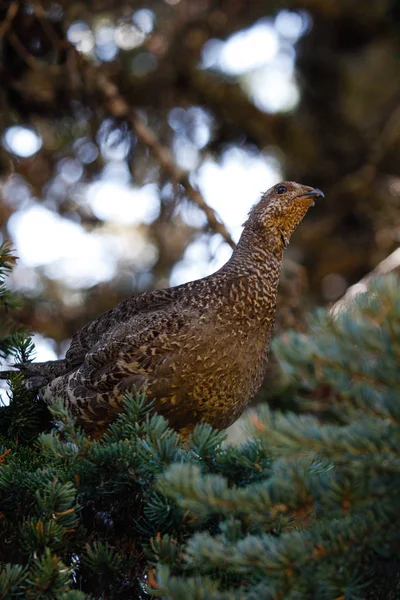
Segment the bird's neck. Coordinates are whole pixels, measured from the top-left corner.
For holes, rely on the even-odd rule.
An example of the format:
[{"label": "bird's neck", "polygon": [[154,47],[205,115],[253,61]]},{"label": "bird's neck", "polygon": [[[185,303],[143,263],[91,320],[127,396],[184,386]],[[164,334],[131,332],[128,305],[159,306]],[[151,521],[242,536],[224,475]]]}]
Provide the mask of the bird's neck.
[{"label": "bird's neck", "polygon": [[232,271],[236,272],[241,275],[249,275],[253,274],[268,278],[272,285],[278,284],[284,247],[283,241],[279,234],[273,230],[263,229],[253,226],[247,225],[243,231],[239,241],[231,257],[226,266]]},{"label": "bird's neck", "polygon": [[231,303],[233,316],[252,331],[256,329],[256,337],[263,340],[264,347],[268,343],[272,333],[275,315],[277,293],[280,274],[283,250],[283,243],[270,232],[252,230],[246,226],[231,258],[220,271],[225,273],[231,284],[229,295]]}]

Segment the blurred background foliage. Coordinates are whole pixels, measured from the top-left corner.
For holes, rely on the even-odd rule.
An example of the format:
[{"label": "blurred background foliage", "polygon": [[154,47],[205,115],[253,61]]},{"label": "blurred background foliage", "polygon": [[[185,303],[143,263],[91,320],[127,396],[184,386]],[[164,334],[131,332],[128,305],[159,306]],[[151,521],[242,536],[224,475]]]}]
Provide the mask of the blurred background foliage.
[{"label": "blurred background foliage", "polygon": [[10,283],[25,299],[19,318],[37,337],[38,358],[45,359],[64,352],[67,341],[80,326],[132,293],[149,288],[173,285],[208,274],[227,260],[249,208],[267,188],[284,178],[323,188],[327,199],[310,211],[287,250],[278,325],[301,327],[304,308],[316,303],[332,303],[398,246],[400,234],[400,1],[396,0],[371,0],[367,3],[348,0],[162,0],[0,1],[0,241],[10,238],[19,258]]}]

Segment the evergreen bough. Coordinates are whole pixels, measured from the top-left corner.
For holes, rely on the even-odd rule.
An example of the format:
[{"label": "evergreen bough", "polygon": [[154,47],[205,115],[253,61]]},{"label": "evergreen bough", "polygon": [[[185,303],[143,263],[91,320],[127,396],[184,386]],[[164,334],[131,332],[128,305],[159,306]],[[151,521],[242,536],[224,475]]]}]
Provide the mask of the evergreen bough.
[{"label": "evergreen bough", "polygon": [[[346,599],[397,598],[399,534],[400,408],[398,366],[400,362],[400,291],[396,277],[379,280],[367,296],[360,296],[352,307],[335,317],[322,310],[315,316],[309,334],[286,333],[273,347],[283,367],[299,388],[299,410],[312,404],[324,418],[275,412],[264,406],[251,417],[249,440],[239,446],[223,445],[225,434],[199,424],[188,443],[183,443],[145,397],[128,393],[125,410],[101,440],[92,441],[77,426],[55,398],[52,414],[24,386],[19,374],[12,375],[9,406],[0,407],[0,599],[28,598],[68,600],[170,598],[175,600]],[[33,357],[31,341],[8,315],[15,300],[5,287],[5,277],[14,259],[7,247],[0,248],[0,267],[1,353],[11,361]]]}]

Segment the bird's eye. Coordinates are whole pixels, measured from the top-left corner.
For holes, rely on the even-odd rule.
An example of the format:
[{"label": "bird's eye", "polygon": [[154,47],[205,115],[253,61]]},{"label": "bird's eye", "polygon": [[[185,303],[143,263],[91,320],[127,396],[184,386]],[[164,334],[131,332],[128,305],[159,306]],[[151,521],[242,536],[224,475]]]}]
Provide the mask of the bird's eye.
[{"label": "bird's eye", "polygon": [[287,192],[287,188],[284,186],[278,186],[276,189],[276,193],[278,194],[282,194],[286,192]]}]

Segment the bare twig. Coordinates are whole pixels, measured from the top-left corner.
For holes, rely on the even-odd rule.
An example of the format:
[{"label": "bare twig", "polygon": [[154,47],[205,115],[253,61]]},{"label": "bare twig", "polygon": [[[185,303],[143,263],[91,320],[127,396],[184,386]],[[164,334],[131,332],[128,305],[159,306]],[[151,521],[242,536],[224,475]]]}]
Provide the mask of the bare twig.
[{"label": "bare twig", "polygon": [[12,31],[8,33],[8,38],[10,42],[13,46],[16,51],[28,66],[33,70],[37,71],[43,68],[40,64],[26,49],[16,34]]},{"label": "bare twig", "polygon": [[7,12],[6,16],[4,20],[0,25],[0,41],[4,37],[10,28],[13,20],[17,13],[20,5],[19,1],[13,1],[10,5]]},{"label": "bare twig", "polygon": [[231,247],[235,249],[235,243],[225,226],[220,219],[215,211],[207,204],[199,190],[196,189],[189,180],[189,173],[185,170],[181,169],[175,162],[171,150],[162,144],[152,129],[146,125],[135,110],[131,108],[125,100],[120,94],[116,85],[107,79],[104,75],[99,73],[98,77],[96,81],[98,87],[106,98],[109,112],[116,118],[124,118],[130,123],[140,141],[145,144],[156,158],[164,170],[168,172],[176,183],[180,183],[185,189],[191,201],[203,211],[207,219],[208,224],[213,231],[220,234]]},{"label": "bare twig", "polygon": [[52,24],[46,17],[45,9],[40,1],[36,0],[34,2],[34,8],[35,14],[42,26],[43,30],[46,34],[56,50],[65,49],[69,43],[66,40],[60,39]]}]

